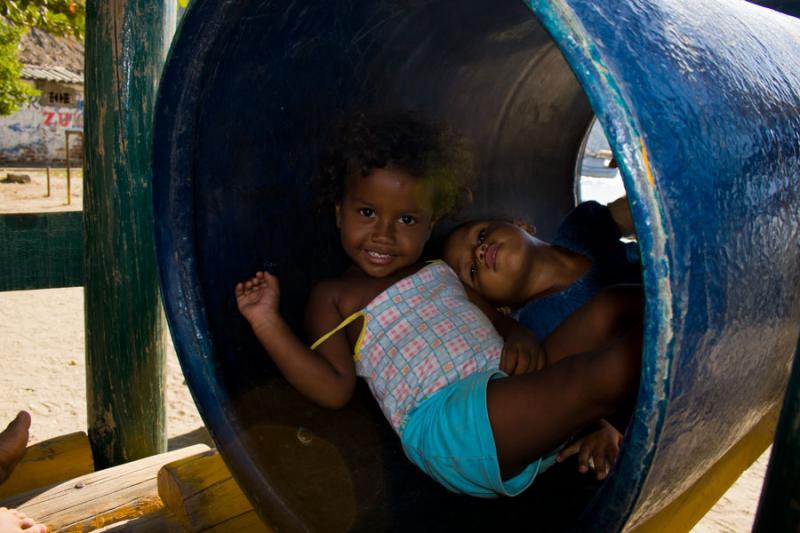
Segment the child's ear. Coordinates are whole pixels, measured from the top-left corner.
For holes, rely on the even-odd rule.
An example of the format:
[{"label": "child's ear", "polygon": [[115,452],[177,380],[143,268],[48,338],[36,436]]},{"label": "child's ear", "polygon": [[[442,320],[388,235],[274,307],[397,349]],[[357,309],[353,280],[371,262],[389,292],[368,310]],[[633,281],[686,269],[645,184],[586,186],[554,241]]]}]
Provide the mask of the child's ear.
[{"label": "child's ear", "polygon": [[520,218],[514,218],[513,221],[514,224],[524,230],[531,235],[534,236],[536,235],[536,227],[530,224],[526,221]]},{"label": "child's ear", "polygon": [[335,214],[336,224],[337,228],[341,228],[341,202],[337,201],[336,203],[335,201]]}]

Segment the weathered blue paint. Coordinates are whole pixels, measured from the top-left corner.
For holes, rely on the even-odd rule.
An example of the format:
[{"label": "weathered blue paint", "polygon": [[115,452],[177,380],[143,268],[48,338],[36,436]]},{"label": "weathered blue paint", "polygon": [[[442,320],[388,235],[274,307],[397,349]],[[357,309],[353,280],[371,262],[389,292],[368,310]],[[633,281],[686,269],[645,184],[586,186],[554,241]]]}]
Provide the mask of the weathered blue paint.
[{"label": "weathered blue paint", "polygon": [[[603,8],[590,1],[538,2],[530,5],[556,40],[585,88],[619,158],[641,240],[648,305],[644,376],[636,418],[628,443],[641,452],[624,454],[616,477],[601,490],[592,518],[594,524],[620,525],[618,516],[630,511],[630,524],[637,523],[685,489],[781,398],[800,322],[800,209],[800,135],[798,55],[800,48],[800,21],[745,3],[619,2]],[[645,146],[650,169],[641,155]]]},{"label": "weathered blue paint", "polygon": [[[165,305],[179,356],[199,408],[227,462],[265,519],[280,527],[299,529],[334,524],[361,530],[442,527],[441,509],[454,509],[446,524],[529,529],[533,513],[542,529],[577,528],[613,531],[645,519],[694,481],[780,400],[800,327],[800,58],[800,21],[745,2],[532,0],[528,4],[446,0],[401,8],[391,2],[359,1],[248,4],[195,0],[184,16],[160,88],[155,129],[154,171],[158,253]],[[354,104],[417,110],[452,126],[473,142],[483,167],[478,196],[466,216],[523,214],[532,217],[546,238],[571,204],[574,159],[594,110],[603,125],[622,170],[642,250],[647,304],[646,346],[639,399],[620,462],[577,523],[585,497],[569,508],[574,492],[545,477],[521,499],[492,503],[449,495],[410,467],[372,401],[362,396],[345,410],[331,413],[311,407],[281,379],[235,311],[233,283],[266,266],[281,276],[284,311],[297,325],[309,286],[342,266],[332,221],[314,215],[310,182],[331,121]]]}]

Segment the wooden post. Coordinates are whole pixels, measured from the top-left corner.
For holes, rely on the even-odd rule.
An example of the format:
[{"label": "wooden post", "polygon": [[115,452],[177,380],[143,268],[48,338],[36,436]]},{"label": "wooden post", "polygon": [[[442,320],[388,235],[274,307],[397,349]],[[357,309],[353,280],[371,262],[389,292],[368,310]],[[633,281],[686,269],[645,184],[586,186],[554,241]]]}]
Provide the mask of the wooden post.
[{"label": "wooden post", "polygon": [[84,250],[87,396],[89,435],[96,467],[100,469],[165,451],[164,366],[163,328],[153,238],[150,159],[152,113],[158,80],[175,26],[175,0],[110,0],[87,3],[86,36],[86,101],[84,205]]},{"label": "wooden post", "polygon": [[65,145],[66,167],[66,185],[67,205],[71,205],[71,184],[70,161],[69,134],[69,131],[65,131]]},{"label": "wooden post", "polygon": [[51,177],[50,173],[50,169],[49,165],[46,169],[47,188],[47,192],[46,196],[50,198],[51,190],[51,183],[50,181]]}]

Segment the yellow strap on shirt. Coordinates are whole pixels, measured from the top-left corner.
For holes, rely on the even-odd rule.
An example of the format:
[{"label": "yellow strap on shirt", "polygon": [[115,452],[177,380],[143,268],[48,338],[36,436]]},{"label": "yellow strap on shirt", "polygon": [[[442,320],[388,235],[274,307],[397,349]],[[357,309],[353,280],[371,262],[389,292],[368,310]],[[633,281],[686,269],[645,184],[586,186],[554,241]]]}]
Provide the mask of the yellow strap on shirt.
[{"label": "yellow strap on shirt", "polygon": [[360,351],[361,345],[366,329],[367,317],[363,309],[352,314],[341,322],[336,328],[324,335],[311,345],[310,349],[315,350],[316,348],[342,329],[360,317],[364,317],[364,322],[355,347],[354,359],[357,360],[360,358]]}]

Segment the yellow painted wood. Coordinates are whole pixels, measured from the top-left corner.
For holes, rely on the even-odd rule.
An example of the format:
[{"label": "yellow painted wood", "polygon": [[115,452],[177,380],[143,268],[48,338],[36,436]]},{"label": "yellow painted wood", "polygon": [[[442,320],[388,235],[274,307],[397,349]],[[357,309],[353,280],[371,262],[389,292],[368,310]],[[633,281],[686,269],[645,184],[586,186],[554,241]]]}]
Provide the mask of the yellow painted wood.
[{"label": "yellow painted wood", "polygon": [[738,442],[700,478],[686,491],[663,509],[639,525],[628,530],[634,533],[657,533],[668,532],[673,533],[688,532],[713,506],[749,466],[762,455],[773,440],[780,407],[776,406],[756,424],[746,436]]},{"label": "yellow painted wood", "polygon": [[[188,531],[230,531],[241,530],[266,532],[270,531],[257,517],[252,506],[231,475],[216,449],[171,463],[162,468],[158,476],[158,486],[159,494],[166,507],[170,510]],[[245,524],[248,529],[240,529]]]},{"label": "yellow painted wood", "polygon": [[91,450],[86,432],[77,432],[51,439],[29,446],[23,458],[6,481],[0,485],[0,498],[29,491],[38,487],[44,487],[93,472],[94,468]]},{"label": "yellow painted wood", "polygon": [[136,518],[132,518],[113,523],[95,530],[96,533],[187,533],[180,523],[171,515],[167,509],[163,508]]},{"label": "yellow painted wood", "polygon": [[157,478],[159,469],[170,462],[208,450],[208,446],[200,444],[178,450],[149,457],[75,478],[52,486],[43,491],[39,489],[0,501],[0,506],[15,507],[48,526],[50,532],[81,532],[92,531],[110,524],[152,513],[163,507],[157,488]]},{"label": "yellow painted wood", "polygon": [[261,520],[255,511],[251,510],[249,512],[239,515],[208,529],[203,530],[203,533],[227,533],[235,531],[244,531],[248,532],[253,531],[258,532],[271,531]]}]

